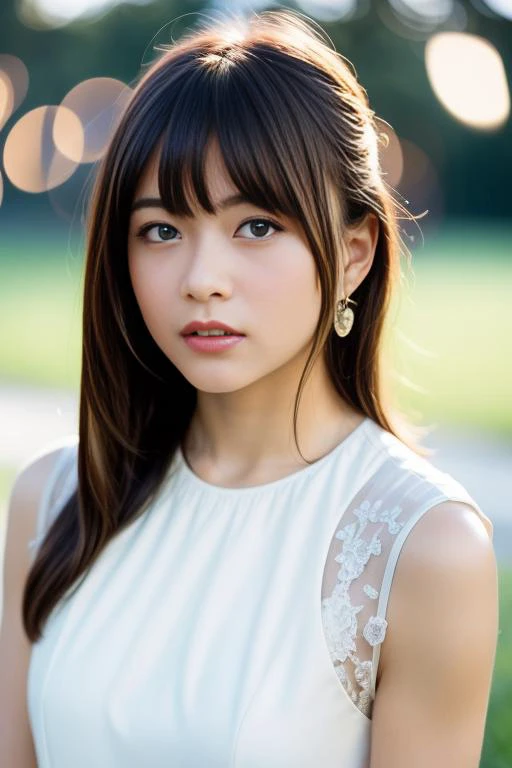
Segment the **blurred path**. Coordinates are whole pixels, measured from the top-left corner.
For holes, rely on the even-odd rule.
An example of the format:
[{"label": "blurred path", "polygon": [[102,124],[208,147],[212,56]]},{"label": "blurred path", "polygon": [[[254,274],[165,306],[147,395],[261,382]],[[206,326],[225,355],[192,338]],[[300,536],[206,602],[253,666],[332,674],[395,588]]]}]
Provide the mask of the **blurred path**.
[{"label": "blurred path", "polygon": [[451,474],[462,483],[494,524],[493,540],[496,553],[499,560],[512,566],[512,439],[497,438],[469,430],[442,429],[424,440],[424,444],[436,452],[428,459],[435,465]]},{"label": "blurred path", "polygon": [[[512,564],[512,441],[500,440],[468,431],[455,431],[448,430],[436,432],[424,442],[436,452],[430,459],[435,465],[452,474],[466,487],[495,525],[494,542],[497,555],[500,560]],[[74,393],[24,388],[20,386],[0,386],[0,468],[7,467],[17,469],[52,441],[64,435],[77,431],[77,398]]]}]

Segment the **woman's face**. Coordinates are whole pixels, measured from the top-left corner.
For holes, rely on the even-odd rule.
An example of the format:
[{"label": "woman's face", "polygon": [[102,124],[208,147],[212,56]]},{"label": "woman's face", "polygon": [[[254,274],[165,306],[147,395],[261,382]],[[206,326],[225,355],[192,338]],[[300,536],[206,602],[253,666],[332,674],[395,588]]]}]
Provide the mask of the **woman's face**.
[{"label": "woman's face", "polygon": [[[217,147],[212,144],[207,157],[206,180],[211,199],[217,212],[212,215],[197,207],[192,218],[172,216],[158,202],[158,157],[149,165],[137,188],[131,219],[128,245],[129,269],[135,295],[146,325],[157,345],[195,388],[208,393],[234,392],[265,379],[271,384],[277,372],[302,366],[312,341],[319,315],[321,299],[314,258],[297,223],[283,216],[276,216],[250,203],[230,198],[239,193],[228,175]],[[184,327],[196,321],[226,324],[237,333],[224,337],[183,335]]]}]

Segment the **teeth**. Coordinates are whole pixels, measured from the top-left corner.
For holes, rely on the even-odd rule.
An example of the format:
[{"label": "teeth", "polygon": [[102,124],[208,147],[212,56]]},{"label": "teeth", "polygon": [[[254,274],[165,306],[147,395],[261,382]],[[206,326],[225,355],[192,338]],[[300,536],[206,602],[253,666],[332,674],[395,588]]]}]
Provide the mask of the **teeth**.
[{"label": "teeth", "polygon": [[217,336],[230,335],[229,333],[223,330],[217,329],[211,329],[213,330],[201,331],[196,331],[197,335],[202,336]]}]

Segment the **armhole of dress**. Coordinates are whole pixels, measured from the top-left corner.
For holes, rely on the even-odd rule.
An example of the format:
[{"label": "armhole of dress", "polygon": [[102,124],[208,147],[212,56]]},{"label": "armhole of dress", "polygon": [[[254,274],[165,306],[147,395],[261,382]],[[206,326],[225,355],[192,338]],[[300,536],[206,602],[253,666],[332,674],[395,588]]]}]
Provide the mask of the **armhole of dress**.
[{"label": "armhole of dress", "polygon": [[53,465],[52,469],[44,486],[37,512],[36,521],[36,536],[28,542],[28,546],[32,553],[32,559],[34,559],[36,552],[44,537],[76,486],[76,459],[77,447],[76,440],[72,440],[61,447]]},{"label": "armhole of dress", "polygon": [[450,476],[425,463],[416,471],[388,457],[348,505],[331,540],[322,586],[322,614],[325,637],[333,664],[340,681],[357,708],[370,719],[375,692],[381,645],[386,636],[387,622],[387,608],[393,579],[400,553],[408,535],[420,518],[432,507],[447,500],[467,502],[479,515],[492,538],[492,524],[465,489]]},{"label": "armhole of dress", "polygon": [[[442,503],[448,501],[463,502],[472,508],[482,521],[492,541],[493,535],[493,525],[489,518],[485,515],[480,507],[463,486],[448,475],[444,475],[448,482],[436,484],[436,487],[428,484],[426,496],[412,512],[394,541],[389,554],[384,572],[376,615],[383,620],[386,616],[393,579],[401,552],[408,536],[416,524],[429,510]],[[372,700],[375,696],[376,680],[380,656],[381,642],[374,649],[372,661],[372,672],[370,688],[370,693]]]}]

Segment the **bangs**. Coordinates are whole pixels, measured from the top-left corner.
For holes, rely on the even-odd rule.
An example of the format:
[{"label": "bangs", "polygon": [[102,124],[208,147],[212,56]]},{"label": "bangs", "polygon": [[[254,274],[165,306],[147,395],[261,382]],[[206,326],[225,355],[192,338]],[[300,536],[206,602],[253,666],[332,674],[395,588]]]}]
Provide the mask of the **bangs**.
[{"label": "bangs", "polygon": [[[155,88],[157,99],[146,96],[152,105],[152,120],[139,121],[147,158],[150,153],[159,152],[158,183],[162,203],[171,214],[190,217],[198,206],[210,214],[216,212],[208,191],[205,174],[207,156],[212,143],[216,143],[228,174],[240,194],[254,205],[272,212],[279,212],[300,222],[310,240],[318,241],[311,231],[311,224],[318,216],[318,210],[326,200],[325,157],[320,158],[319,126],[312,126],[312,109],[305,109],[306,96],[297,100],[298,84],[295,69],[283,66],[283,60],[270,47],[250,54],[238,52],[230,58],[218,54],[196,55],[192,64],[172,61],[166,66],[165,58],[157,77],[144,83],[142,90]],[[161,75],[167,69],[167,84]]]}]

